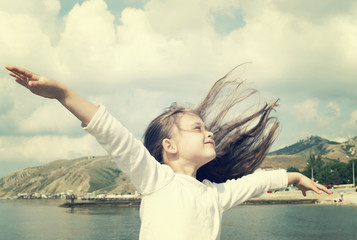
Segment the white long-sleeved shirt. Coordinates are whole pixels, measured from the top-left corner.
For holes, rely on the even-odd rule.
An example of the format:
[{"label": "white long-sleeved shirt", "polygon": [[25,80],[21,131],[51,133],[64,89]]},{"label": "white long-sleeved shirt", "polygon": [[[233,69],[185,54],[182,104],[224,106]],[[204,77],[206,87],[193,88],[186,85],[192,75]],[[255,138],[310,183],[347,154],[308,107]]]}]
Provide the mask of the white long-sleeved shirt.
[{"label": "white long-sleeved shirt", "polygon": [[235,180],[228,180],[227,182],[218,184],[205,180],[201,182],[190,176],[182,174],[175,174],[169,166],[160,163],[155,160],[141,142],[133,137],[131,133],[125,128],[112,116],[108,113],[104,106],[100,106],[94,117],[84,129],[95,137],[98,141],[115,160],[119,168],[130,177],[136,188],[143,196],[140,208],[141,227],[140,232],[140,239],[158,240],[165,239],[175,240],[192,239],[200,239],[207,240],[220,238],[222,216],[223,212],[269,190],[286,187],[288,182],[286,171],[282,170],[254,173]]}]

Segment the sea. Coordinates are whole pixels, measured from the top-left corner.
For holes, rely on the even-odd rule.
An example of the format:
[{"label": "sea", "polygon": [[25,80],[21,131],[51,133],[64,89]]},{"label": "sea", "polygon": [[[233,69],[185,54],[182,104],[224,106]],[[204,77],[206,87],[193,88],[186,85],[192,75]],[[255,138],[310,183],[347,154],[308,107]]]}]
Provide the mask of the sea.
[{"label": "sea", "polygon": [[[64,239],[83,240],[138,239],[140,226],[139,208],[135,207],[123,208],[103,207],[81,208],[63,208],[58,206],[64,201],[56,200],[0,200],[0,240],[31,240]],[[221,240],[228,240],[236,239],[245,240],[264,239],[271,240],[302,239],[335,240],[344,239],[342,240],[357,239],[357,206],[333,205],[241,205],[226,212],[223,217]]]}]

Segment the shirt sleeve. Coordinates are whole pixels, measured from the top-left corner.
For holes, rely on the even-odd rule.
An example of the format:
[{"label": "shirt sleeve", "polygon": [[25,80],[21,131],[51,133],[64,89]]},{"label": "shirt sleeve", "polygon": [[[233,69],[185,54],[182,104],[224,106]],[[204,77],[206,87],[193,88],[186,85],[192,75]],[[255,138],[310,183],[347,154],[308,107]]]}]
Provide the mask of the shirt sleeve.
[{"label": "shirt sleeve", "polygon": [[288,178],[287,174],[285,170],[276,170],[272,171],[263,171],[247,175],[241,178],[234,180],[229,180],[224,183],[219,184],[215,184],[218,192],[218,197],[223,211],[227,210],[242,203],[251,198],[256,197],[260,195],[269,190],[279,189],[287,187],[288,182]]},{"label": "shirt sleeve", "polygon": [[102,104],[88,125],[82,128],[95,137],[109,155],[113,156],[116,163],[121,170],[130,177],[132,182],[141,194],[149,194],[167,185],[173,178],[174,174],[171,168],[166,165],[160,164],[148,151],[144,146],[142,142],[134,138],[132,134],[116,119],[110,114],[108,112]]}]

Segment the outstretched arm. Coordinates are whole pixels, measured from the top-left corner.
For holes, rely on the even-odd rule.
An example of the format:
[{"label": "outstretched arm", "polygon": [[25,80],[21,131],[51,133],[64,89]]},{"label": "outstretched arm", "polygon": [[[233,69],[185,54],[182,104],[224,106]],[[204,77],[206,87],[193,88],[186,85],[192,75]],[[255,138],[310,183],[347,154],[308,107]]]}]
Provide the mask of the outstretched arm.
[{"label": "outstretched arm", "polygon": [[294,172],[289,172],[288,175],[288,185],[294,184],[295,186],[301,190],[303,195],[306,196],[306,191],[311,190],[315,192],[316,193],[320,194],[323,192],[328,193],[326,194],[331,194],[331,192],[324,186],[320,184],[316,183],[312,180],[300,173]]},{"label": "outstretched arm", "polygon": [[16,82],[23,86],[27,88],[33,93],[40,96],[47,98],[56,99],[73,114],[86,126],[90,121],[96,112],[98,107],[77,94],[77,93],[65,85],[47,77],[41,76],[23,68],[18,67],[9,65],[4,66],[9,72],[10,75],[15,78]]}]

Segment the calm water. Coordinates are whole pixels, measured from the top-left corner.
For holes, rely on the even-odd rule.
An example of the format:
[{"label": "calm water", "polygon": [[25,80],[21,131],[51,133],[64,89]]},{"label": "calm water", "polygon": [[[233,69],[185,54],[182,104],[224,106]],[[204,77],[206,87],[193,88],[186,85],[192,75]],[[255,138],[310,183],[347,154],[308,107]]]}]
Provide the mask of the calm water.
[{"label": "calm water", "polygon": [[[73,210],[57,207],[61,202],[53,200],[0,200],[0,239],[27,239],[31,240],[52,239],[67,239],[86,240],[109,239],[137,239],[139,234],[139,208],[99,208],[77,209]],[[317,239],[321,240],[352,239],[357,239],[357,206],[330,206],[308,205],[272,205],[270,206],[240,206],[231,210],[224,215],[221,240],[236,239]]]}]

